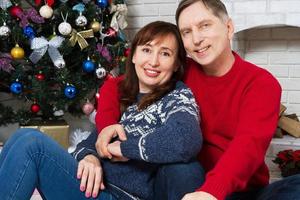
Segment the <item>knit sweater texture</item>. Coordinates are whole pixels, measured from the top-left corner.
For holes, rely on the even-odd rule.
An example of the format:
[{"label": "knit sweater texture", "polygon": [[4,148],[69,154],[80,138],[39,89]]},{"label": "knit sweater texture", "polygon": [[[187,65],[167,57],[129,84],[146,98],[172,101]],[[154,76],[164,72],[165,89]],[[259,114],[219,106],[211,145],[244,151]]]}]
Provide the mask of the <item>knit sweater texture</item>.
[{"label": "knit sweater texture", "polygon": [[[200,129],[198,107],[191,91],[181,82],[177,82],[175,89],[156,102],[147,107],[145,110],[139,111],[136,104],[130,105],[123,114],[119,123],[123,126],[127,137],[126,141],[121,142],[121,151],[124,156],[130,159],[128,162],[112,162],[107,159],[102,159],[101,162],[104,173],[105,182],[118,188],[131,195],[143,199],[151,199],[153,194],[153,187],[154,175],[158,167],[162,164],[180,162],[187,162],[196,157],[202,145],[202,135]],[[77,159],[81,159],[87,153],[96,153],[95,146],[96,136],[91,136],[89,145],[81,146],[76,150],[74,154]]]},{"label": "knit sweater texture", "polygon": [[[198,156],[199,160],[207,172],[205,183],[198,190],[207,192],[219,199],[224,199],[233,192],[245,191],[262,187],[268,184],[269,178],[269,174],[268,169],[264,161],[265,154],[276,128],[277,124],[280,105],[281,88],[277,80],[267,71],[244,60],[234,53],[235,61],[231,69],[225,75],[220,77],[208,76],[204,73],[200,65],[188,57],[184,81],[191,89],[198,105],[201,109],[201,127],[203,134],[203,146],[201,151]],[[96,115],[96,119],[97,127],[99,132],[106,126],[114,123],[120,117],[119,110],[119,94],[117,89],[117,85],[121,78],[107,81],[106,87],[101,88],[100,95],[102,95],[98,102],[99,108],[101,115]]]}]

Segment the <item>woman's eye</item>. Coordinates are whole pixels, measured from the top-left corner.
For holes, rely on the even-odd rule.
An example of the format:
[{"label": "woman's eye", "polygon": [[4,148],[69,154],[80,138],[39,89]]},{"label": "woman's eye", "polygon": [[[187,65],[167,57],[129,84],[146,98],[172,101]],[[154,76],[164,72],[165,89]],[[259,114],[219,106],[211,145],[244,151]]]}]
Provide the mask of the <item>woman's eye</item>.
[{"label": "woman's eye", "polygon": [[168,52],[162,52],[162,55],[165,56],[169,57],[170,55],[170,53]]},{"label": "woman's eye", "polygon": [[143,48],[142,51],[146,53],[150,53],[152,51],[148,48]]}]

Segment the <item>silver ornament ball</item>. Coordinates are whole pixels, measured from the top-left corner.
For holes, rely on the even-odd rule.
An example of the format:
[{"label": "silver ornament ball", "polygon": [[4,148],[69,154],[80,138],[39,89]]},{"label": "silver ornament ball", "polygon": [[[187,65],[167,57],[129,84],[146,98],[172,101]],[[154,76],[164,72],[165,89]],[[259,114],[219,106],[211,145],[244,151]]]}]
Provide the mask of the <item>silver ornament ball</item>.
[{"label": "silver ornament ball", "polygon": [[69,35],[72,31],[72,26],[67,22],[63,22],[59,24],[58,29],[59,33],[66,36],[67,35]]},{"label": "silver ornament ball", "polygon": [[85,16],[81,15],[75,20],[75,24],[78,26],[86,26],[87,24],[87,18]]},{"label": "silver ornament ball", "polygon": [[105,77],[106,75],[106,70],[102,67],[100,67],[96,69],[96,72],[97,78],[101,79]]},{"label": "silver ornament ball", "polygon": [[0,27],[0,37],[8,37],[10,35],[11,31],[8,26],[4,25]]}]

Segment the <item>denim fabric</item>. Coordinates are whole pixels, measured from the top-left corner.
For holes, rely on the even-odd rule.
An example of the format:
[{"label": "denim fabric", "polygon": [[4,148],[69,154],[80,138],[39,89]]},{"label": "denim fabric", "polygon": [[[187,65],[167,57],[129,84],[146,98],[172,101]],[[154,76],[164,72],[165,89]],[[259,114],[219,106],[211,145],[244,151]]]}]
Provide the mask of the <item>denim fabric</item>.
[{"label": "denim fabric", "polygon": [[194,161],[189,163],[180,163],[176,164],[162,165],[159,169],[155,179],[154,196],[154,200],[181,200],[183,196],[187,193],[193,192],[203,184],[205,177],[205,173],[198,161]]},{"label": "denim fabric", "polygon": [[[32,192],[36,187],[45,199],[57,199],[72,200],[87,199],[84,193],[79,190],[80,182],[76,177],[78,162],[54,141],[44,134],[34,129],[20,129],[7,141],[0,156],[0,194],[1,200],[26,200],[30,199]],[[111,194],[106,191],[100,193],[97,199],[100,200],[116,200]]]}]

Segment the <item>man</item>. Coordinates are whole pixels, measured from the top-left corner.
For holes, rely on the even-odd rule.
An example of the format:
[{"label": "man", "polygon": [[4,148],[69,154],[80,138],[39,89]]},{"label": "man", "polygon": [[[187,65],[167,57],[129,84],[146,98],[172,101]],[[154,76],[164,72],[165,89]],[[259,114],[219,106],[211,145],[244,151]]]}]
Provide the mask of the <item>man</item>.
[{"label": "man", "polygon": [[[247,199],[300,199],[298,191],[285,193],[282,181],[266,187],[269,181],[268,169],[264,161],[265,154],[277,125],[278,116],[280,105],[281,88],[276,79],[268,72],[252,64],[245,61],[232,51],[230,43],[234,33],[233,22],[229,17],[223,3],[219,0],[181,0],[176,12],[176,21],[179,28],[188,56],[184,82],[192,89],[201,112],[201,127],[203,132],[204,144],[198,158],[206,172],[205,182],[196,191],[185,195],[183,200]],[[100,133],[96,146],[101,156],[110,158],[114,156],[106,147],[111,138],[117,135],[124,141],[126,137],[123,130],[112,130],[109,125],[117,123],[120,116],[117,87],[118,79],[110,81],[101,89],[98,114],[96,117],[97,127]],[[296,176],[283,180],[286,188],[299,186],[299,179]],[[166,180],[177,174],[167,172]],[[161,191],[169,186],[162,185]],[[287,181],[293,182],[287,187]]]}]

